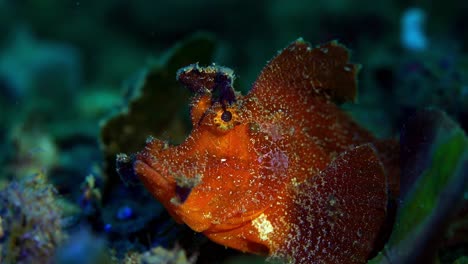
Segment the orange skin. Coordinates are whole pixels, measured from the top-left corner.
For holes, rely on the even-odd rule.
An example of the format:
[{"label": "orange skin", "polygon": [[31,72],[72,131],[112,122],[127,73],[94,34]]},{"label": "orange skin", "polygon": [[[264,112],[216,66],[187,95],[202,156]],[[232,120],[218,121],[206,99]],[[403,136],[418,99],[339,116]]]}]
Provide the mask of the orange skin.
[{"label": "orange skin", "polygon": [[165,207],[178,223],[184,223],[217,243],[246,252],[269,255],[273,258],[292,263],[364,263],[369,256],[385,219],[388,196],[387,175],[387,156],[375,149],[385,149],[386,143],[373,144],[376,140],[369,132],[359,126],[333,102],[353,100],[356,94],[356,75],[358,67],[348,62],[348,51],[336,42],[331,42],[313,49],[299,38],[268,63],[247,95],[243,96],[231,90],[234,99],[216,98],[215,81],[220,74],[232,82],[233,76],[229,69],[215,66],[203,67],[192,65],[179,70],[178,79],[195,92],[191,105],[193,130],[184,142],[176,147],[155,139],[150,141],[142,152],[138,152],[133,168],[146,187]]}]

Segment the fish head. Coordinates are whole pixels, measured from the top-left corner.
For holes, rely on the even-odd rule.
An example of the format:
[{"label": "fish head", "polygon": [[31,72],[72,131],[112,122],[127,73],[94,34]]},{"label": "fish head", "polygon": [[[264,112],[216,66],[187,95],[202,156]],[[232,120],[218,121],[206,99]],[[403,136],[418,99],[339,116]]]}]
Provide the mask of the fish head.
[{"label": "fish head", "polygon": [[[258,155],[258,145],[265,146],[266,142],[252,140],[259,137],[259,130],[256,122],[251,118],[249,109],[245,107],[245,101],[243,96],[229,88],[215,87],[210,83],[205,83],[197,88],[190,104],[193,129],[184,142],[174,147],[165,142],[152,138],[148,141],[145,149],[137,154],[134,164],[134,170],[145,186],[166,208],[176,221],[185,223],[197,232],[216,233],[241,227],[262,213],[268,205],[268,199],[263,199],[259,196],[266,196],[265,192],[257,190],[264,184],[273,189],[276,184],[266,182],[262,174],[262,164],[266,161]],[[192,85],[196,81],[206,81],[211,75],[205,73],[212,71],[211,67],[190,66],[185,68],[185,72],[179,72],[179,79],[183,78],[187,84],[187,75],[197,71],[196,80],[189,81]],[[220,71],[226,74],[226,70],[217,68],[217,76],[212,79],[219,78]]]}]

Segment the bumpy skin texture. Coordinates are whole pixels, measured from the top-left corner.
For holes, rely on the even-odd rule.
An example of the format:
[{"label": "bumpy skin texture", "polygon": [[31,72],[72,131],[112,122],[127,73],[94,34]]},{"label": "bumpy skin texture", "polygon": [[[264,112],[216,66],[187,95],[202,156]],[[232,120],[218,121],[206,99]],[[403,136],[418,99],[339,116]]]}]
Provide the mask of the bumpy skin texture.
[{"label": "bumpy skin texture", "polygon": [[[313,48],[299,38],[268,63],[247,95],[243,97],[232,89],[233,71],[223,67],[191,65],[178,71],[178,79],[195,93],[191,103],[193,129],[186,141],[175,147],[155,139],[151,140],[143,151],[138,152],[133,167],[145,185],[178,222],[186,224],[198,232],[202,232],[213,241],[242,251],[263,254],[291,263],[364,263],[369,256],[385,219],[388,196],[387,185],[387,171],[382,164],[374,144],[375,140],[369,132],[359,126],[333,102],[353,100],[356,94],[356,80],[357,66],[348,62],[348,51],[335,41]],[[380,144],[378,148],[385,149],[385,144]]]}]

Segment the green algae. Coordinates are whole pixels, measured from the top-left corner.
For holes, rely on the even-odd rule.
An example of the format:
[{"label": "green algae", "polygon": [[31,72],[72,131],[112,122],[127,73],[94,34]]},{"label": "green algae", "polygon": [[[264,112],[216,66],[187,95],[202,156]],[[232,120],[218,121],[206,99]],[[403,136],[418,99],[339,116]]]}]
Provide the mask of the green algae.
[{"label": "green algae", "polygon": [[[439,111],[428,110],[427,115],[436,115],[438,120],[434,137],[429,150],[429,164],[414,183],[404,198],[397,214],[396,222],[389,240],[383,251],[367,263],[410,263],[414,260],[431,259],[436,255],[438,242],[442,237],[444,231],[449,223],[450,219],[463,201],[463,194],[468,191],[466,170],[468,169],[468,139],[464,131],[443,113]],[[407,176],[403,173],[402,177]]]},{"label": "green algae", "polygon": [[215,40],[211,35],[199,33],[179,43],[163,56],[158,63],[148,66],[143,76],[137,83],[135,89],[123,108],[110,118],[101,124],[101,144],[105,154],[107,175],[115,174],[115,158],[118,153],[135,153],[144,147],[144,143],[149,135],[161,137],[165,135],[175,135],[172,140],[181,142],[189,129],[188,122],[183,121],[181,109],[187,109],[187,102],[190,95],[189,91],[185,89],[176,81],[175,74],[179,68],[194,63],[208,64],[212,61],[215,48]]}]

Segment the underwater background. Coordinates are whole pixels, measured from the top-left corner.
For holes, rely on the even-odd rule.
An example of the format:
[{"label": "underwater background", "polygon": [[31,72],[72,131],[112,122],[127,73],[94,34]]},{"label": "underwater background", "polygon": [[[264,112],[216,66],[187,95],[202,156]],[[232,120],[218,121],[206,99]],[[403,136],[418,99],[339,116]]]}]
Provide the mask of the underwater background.
[{"label": "underwater background", "polygon": [[130,154],[141,150],[150,135],[175,144],[182,142],[190,132],[189,103],[190,91],[176,82],[176,72],[181,67],[198,62],[203,65],[214,63],[232,68],[236,75],[235,88],[245,94],[249,91],[259,72],[278,51],[300,37],[314,45],[337,39],[351,50],[351,61],[360,64],[358,101],[341,105],[359,123],[380,138],[399,138],[401,146],[401,208],[388,243],[371,263],[388,263],[393,255],[403,263],[468,263],[468,107],[468,1],[296,1],[267,0],[251,1],[181,1],[130,1],[0,0],[0,168],[0,263],[263,263],[266,258],[242,253],[216,244],[185,226],[175,223],[159,202],[131,175],[117,172],[115,158],[120,153]]}]

